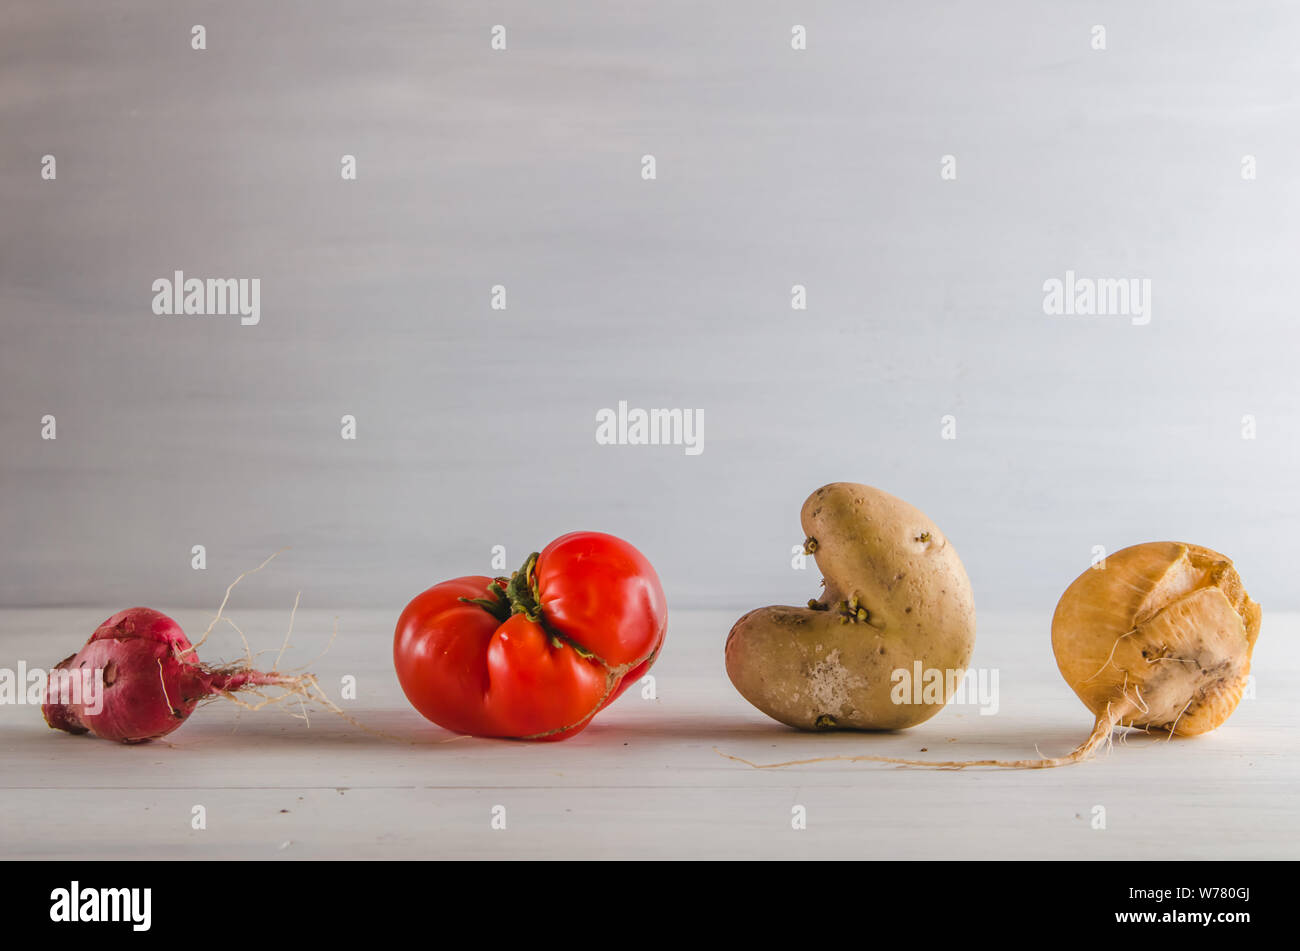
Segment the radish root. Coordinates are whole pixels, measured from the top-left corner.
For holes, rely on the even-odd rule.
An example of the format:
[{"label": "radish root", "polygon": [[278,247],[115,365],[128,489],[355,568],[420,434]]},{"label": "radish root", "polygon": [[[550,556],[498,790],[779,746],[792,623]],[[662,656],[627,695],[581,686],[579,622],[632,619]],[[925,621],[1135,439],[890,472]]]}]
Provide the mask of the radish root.
[{"label": "radish root", "polygon": [[199,639],[189,647],[179,652],[177,656],[182,658],[186,655],[195,652],[204,643],[215,627],[223,618],[223,612],[235,587],[247,576],[259,572],[276,557],[285,551],[289,550],[288,546],[273,553],[256,567],[239,575],[227,588],[217,613]]},{"label": "radish root", "polygon": [[[403,740],[367,726],[337,705],[321,686],[315,674],[283,674],[277,668],[290,644],[297,611],[300,605],[301,591],[296,594],[284,640],[270,671],[260,672],[254,669],[255,659],[246,636],[240,627],[223,613],[233,589],[245,576],[261,570],[285,548],[274,553],[255,568],[240,575],[229,586],[216,615],[198,643],[206,639],[219,621],[225,621],[239,634],[245,650],[244,662],[214,669],[213,694],[204,700],[223,698],[250,712],[256,712],[264,708],[295,698],[299,700],[302,713],[290,715],[303,720],[311,727],[306,702],[319,703],[328,711],[362,731],[388,739]],[[338,637],[338,620],[336,616],[330,640],[324,649],[308,666],[323,658]],[[236,694],[236,689],[259,698],[256,702],[251,702]],[[274,687],[282,691],[275,694],[266,694],[258,687]]]}]

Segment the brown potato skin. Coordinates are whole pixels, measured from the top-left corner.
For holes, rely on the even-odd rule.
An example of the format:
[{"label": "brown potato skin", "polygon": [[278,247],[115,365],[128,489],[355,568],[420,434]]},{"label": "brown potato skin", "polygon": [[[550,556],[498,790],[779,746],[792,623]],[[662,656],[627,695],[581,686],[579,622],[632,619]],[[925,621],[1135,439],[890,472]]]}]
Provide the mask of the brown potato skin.
[{"label": "brown potato skin", "polygon": [[[944,703],[894,703],[892,673],[899,668],[911,671],[918,660],[924,669],[963,672],[969,663],[975,636],[975,607],[969,580],[954,548],[932,520],[910,504],[877,488],[851,483],[834,483],[816,490],[804,504],[800,518],[807,538],[815,541],[813,555],[826,583],[820,602],[826,609],[774,606],[750,611],[735,624],[726,642],[726,671],[739,692],[757,708],[783,723],[801,729],[894,730],[916,725],[938,712]],[[841,622],[837,605],[855,598],[870,615],[866,621]]]}]

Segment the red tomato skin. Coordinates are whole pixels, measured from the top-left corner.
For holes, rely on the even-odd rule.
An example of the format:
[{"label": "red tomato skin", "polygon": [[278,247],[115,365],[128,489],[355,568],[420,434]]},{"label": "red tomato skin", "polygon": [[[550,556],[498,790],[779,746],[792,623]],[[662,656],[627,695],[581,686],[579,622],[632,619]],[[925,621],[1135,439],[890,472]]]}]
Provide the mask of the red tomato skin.
[{"label": "red tomato skin", "polygon": [[558,538],[538,555],[535,571],[543,624],[516,613],[503,622],[482,607],[459,599],[495,598],[487,589],[493,578],[471,575],[438,584],[414,598],[399,617],[394,642],[394,663],[402,689],[420,714],[446,729],[471,735],[553,741],[574,736],[646,671],[659,654],[666,632],[667,606],[657,575],[641,553],[621,539],[600,533],[578,532]]},{"label": "red tomato skin", "polygon": [[487,650],[499,622],[480,606],[459,601],[460,597],[476,598],[486,596],[491,577],[469,576],[440,583],[413,598],[399,617],[394,642],[394,663],[399,683],[410,702],[424,717],[451,731],[479,735],[497,735],[494,721],[482,700],[488,686]]},{"label": "red tomato skin", "polygon": [[556,539],[539,554],[536,571],[544,614],[549,625],[614,668],[639,663],[654,655],[662,644],[666,632],[667,604],[657,575],[647,559],[632,545],[614,536],[595,532],[574,532]]},{"label": "red tomato skin", "polygon": [[517,613],[501,624],[493,635],[488,650],[489,688],[483,704],[494,712],[499,736],[545,739],[563,732],[568,735],[585,726],[602,705],[616,682],[605,667],[593,659],[585,658],[565,643],[555,644],[550,634],[540,625]]}]

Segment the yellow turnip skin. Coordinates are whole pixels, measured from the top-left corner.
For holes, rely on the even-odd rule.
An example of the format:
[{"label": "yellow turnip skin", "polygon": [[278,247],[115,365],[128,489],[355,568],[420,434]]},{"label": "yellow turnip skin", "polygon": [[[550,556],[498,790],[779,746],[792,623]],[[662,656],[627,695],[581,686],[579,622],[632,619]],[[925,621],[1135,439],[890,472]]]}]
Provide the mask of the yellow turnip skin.
[{"label": "yellow turnip skin", "polygon": [[[816,490],[804,504],[801,515],[806,551],[812,554],[825,580],[822,596],[805,607],[772,606],[748,612],[732,627],[725,649],[726,671],[739,692],[753,705],[780,722],[802,729],[896,730],[919,724],[943,708],[969,663],[975,639],[975,607],[969,580],[953,546],[930,518],[910,504],[879,489],[852,483],[835,483]],[[927,702],[897,702],[892,675],[899,669],[912,675],[916,661],[926,670],[943,672],[942,696]]]},{"label": "yellow turnip skin", "polygon": [[1250,673],[1251,656],[1261,626],[1261,608],[1247,594],[1230,559],[1211,549],[1178,542],[1153,542],[1122,549],[1081,574],[1060,598],[1052,623],[1052,646],[1062,675],[1101,723],[1194,735],[1214,730],[1234,712]]}]

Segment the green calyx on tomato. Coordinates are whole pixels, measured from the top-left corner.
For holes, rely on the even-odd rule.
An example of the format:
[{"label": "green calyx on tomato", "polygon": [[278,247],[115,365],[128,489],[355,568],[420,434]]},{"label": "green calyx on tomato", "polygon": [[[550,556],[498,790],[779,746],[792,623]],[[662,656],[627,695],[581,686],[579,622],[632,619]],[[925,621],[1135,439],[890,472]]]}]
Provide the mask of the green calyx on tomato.
[{"label": "green calyx on tomato", "polygon": [[521,614],[528,620],[539,624],[551,635],[553,646],[559,647],[565,642],[582,657],[593,657],[594,653],[561,634],[550,629],[542,612],[541,601],[535,570],[540,553],[534,552],[528,558],[522,567],[508,578],[498,577],[487,586],[492,598],[473,598],[459,597],[460,601],[478,605],[498,620],[504,622],[515,614]]},{"label": "green calyx on tomato", "polygon": [[529,558],[511,577],[466,576],[442,582],[414,597],[399,617],[394,640],[394,661],[399,683],[413,706],[425,717],[447,729],[471,735],[557,741],[576,734],[650,668],[662,647],[667,621],[666,601],[654,568],[636,548],[613,535],[579,531],[559,538]]}]

